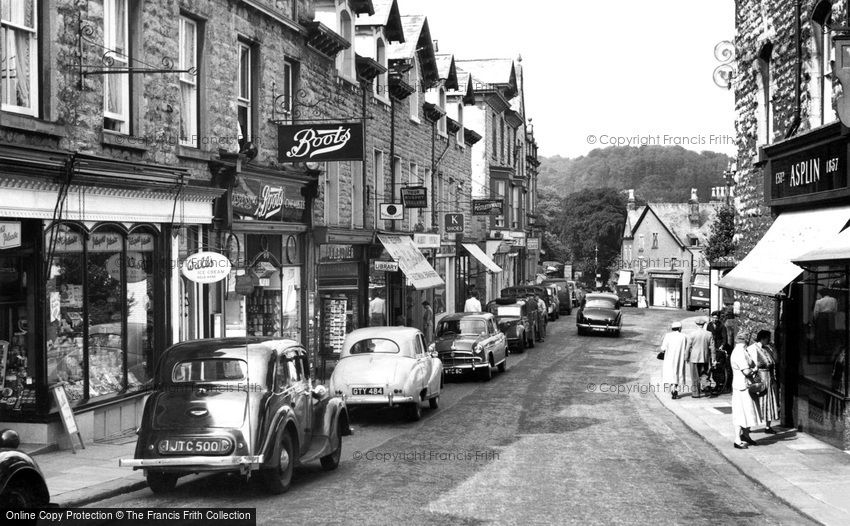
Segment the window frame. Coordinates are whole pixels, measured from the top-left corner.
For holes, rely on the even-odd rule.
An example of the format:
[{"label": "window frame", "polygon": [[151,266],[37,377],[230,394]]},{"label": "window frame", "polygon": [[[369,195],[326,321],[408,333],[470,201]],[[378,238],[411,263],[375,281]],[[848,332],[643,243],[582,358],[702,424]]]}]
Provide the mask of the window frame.
[{"label": "window frame", "polygon": [[652,240],[651,249],[658,249],[658,233],[653,231],[652,236]]},{"label": "window frame", "polygon": [[[190,24],[193,28],[194,41],[193,46],[194,56],[191,62],[195,70],[195,75],[188,73],[179,73],[178,82],[182,91],[184,85],[190,92],[190,99],[194,106],[193,111],[187,113],[182,96],[180,113],[181,125],[181,132],[178,143],[183,146],[198,148],[200,144],[200,111],[200,87],[199,83],[201,67],[200,62],[200,49],[202,40],[200,34],[202,26],[199,21],[181,13],[179,20],[178,41],[179,45],[178,60],[178,69],[182,70],[191,68],[187,62],[185,54],[184,38],[186,37],[186,26]],[[191,121],[191,126],[187,127],[186,134],[183,133],[183,123],[187,120]]]},{"label": "window frame", "polygon": [[[254,80],[255,70],[255,46],[250,42],[239,39],[238,44],[236,89],[237,123],[238,133],[237,137],[240,142],[240,147],[244,144],[253,140],[254,132],[254,118],[253,118],[255,94],[255,84]],[[245,110],[246,116],[246,123],[243,130],[239,118],[239,114],[240,108]],[[243,72],[242,61],[243,63],[243,53],[247,52],[247,72]],[[246,93],[243,93],[243,75],[247,75],[247,82]],[[247,98],[244,96],[247,92]]]},{"label": "window frame", "polygon": [[413,87],[413,91],[408,98],[409,104],[409,118],[416,123],[420,123],[421,97],[420,99],[421,82],[420,63],[417,55],[415,52],[412,59],[412,66],[408,74],[408,78],[409,84]]},{"label": "window frame", "polygon": [[[816,120],[814,124],[818,126],[833,122],[837,119],[832,104],[833,85],[832,81],[834,58],[834,48],[831,42],[832,31],[829,26],[832,22],[832,1],[822,0],[814,6],[811,17],[814,48],[813,56],[815,64],[815,92],[814,97],[817,107],[812,109]],[[831,111],[832,119],[826,117]]]},{"label": "window frame", "polygon": [[456,134],[456,142],[461,148],[465,148],[465,142],[464,133],[465,129],[464,122],[464,106],[463,102],[459,102],[457,106],[457,121],[460,127]]},{"label": "window frame", "polygon": [[[104,47],[108,50],[107,55],[114,61],[111,67],[124,67],[129,68],[132,60],[133,52],[131,48],[130,25],[130,0],[104,0],[103,7],[104,14],[103,19]],[[131,133],[131,78],[130,74],[103,75],[103,106],[104,128],[107,129],[106,120],[115,121],[117,129],[107,128],[111,131],[123,134]],[[117,42],[114,35],[115,29],[112,18],[118,4],[123,4],[124,8],[123,30],[124,32],[123,53],[115,52]],[[112,78],[122,78],[120,98],[123,113],[115,113],[108,110]]]},{"label": "window frame", "polygon": [[[0,28],[15,34],[20,31],[29,33],[30,52],[29,67],[29,96],[30,106],[26,107],[10,103],[0,98],[0,110],[39,118],[41,106],[40,66],[41,54],[39,35],[41,31],[40,0],[15,0],[31,2],[33,13],[32,28],[15,23],[10,20],[0,20]],[[17,89],[12,97],[11,82],[11,59],[7,63],[7,71],[0,70],[0,91],[5,97],[16,98]],[[0,48],[7,50],[7,42],[0,42]],[[18,51],[16,45],[16,60]]]},{"label": "window frame", "polygon": [[442,111],[442,115],[439,119],[437,125],[439,136],[447,138],[447,115],[446,110],[447,98],[445,86],[441,83],[438,89],[438,108]]},{"label": "window frame", "polygon": [[[338,74],[343,78],[352,82],[356,82],[355,39],[356,30],[355,27],[355,19],[352,13],[342,3],[342,7],[337,14],[338,34],[351,44],[347,49],[342,50],[336,58],[336,69]],[[347,25],[345,19],[346,15],[348,19]]]},{"label": "window frame", "polygon": [[389,104],[389,92],[388,83],[389,79],[388,64],[387,44],[381,36],[377,36],[375,46],[375,60],[387,70],[376,76],[372,83],[373,85],[373,94],[376,99]]}]

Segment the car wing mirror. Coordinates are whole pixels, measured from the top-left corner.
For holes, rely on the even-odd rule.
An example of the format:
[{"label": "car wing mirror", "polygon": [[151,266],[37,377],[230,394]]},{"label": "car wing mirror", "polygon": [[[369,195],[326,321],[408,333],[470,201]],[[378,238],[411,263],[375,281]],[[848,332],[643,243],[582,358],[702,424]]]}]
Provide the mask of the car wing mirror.
[{"label": "car wing mirror", "polygon": [[433,350],[430,352],[430,356],[433,358],[437,358],[439,357],[439,353],[435,350]]},{"label": "car wing mirror", "polygon": [[318,385],[311,390],[311,394],[314,399],[320,400],[327,396],[328,391],[326,387],[322,385]]}]

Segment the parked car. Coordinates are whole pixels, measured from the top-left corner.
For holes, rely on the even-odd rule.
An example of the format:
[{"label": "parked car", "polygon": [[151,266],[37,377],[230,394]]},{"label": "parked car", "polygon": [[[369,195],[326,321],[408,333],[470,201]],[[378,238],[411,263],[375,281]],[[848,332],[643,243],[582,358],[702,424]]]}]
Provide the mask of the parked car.
[{"label": "parked car", "polygon": [[195,340],[176,344],[165,351],[158,364],[153,392],[145,403],[134,459],[120,459],[119,465],[145,470],[148,485],[156,494],[174,489],[179,475],[202,472],[234,472],[246,475],[257,471],[270,493],[283,493],[289,488],[294,465],[318,460],[326,471],[334,469],[339,465],[343,436],[351,435],[347,407],[342,397],[330,395],[324,386],[312,387],[307,351],[295,341],[260,337]]},{"label": "parked car", "polygon": [[630,284],[628,285],[617,285],[616,288],[618,297],[622,305],[633,306],[637,306],[638,302],[638,284]]},{"label": "parked car", "polygon": [[344,342],[340,360],[333,371],[330,381],[330,389],[334,394],[345,396],[348,407],[381,406],[404,406],[411,421],[421,419],[421,402],[428,401],[431,409],[437,409],[442,387],[443,365],[435,353],[429,351],[421,332],[415,328],[401,327],[370,327],[355,330],[347,335]]},{"label": "parked car", "polygon": [[619,299],[615,294],[607,293],[588,293],[576,316],[577,331],[579,335],[595,331],[601,331],[607,333],[612,333],[616,336],[620,335],[622,324],[622,314]]},{"label": "parked car", "polygon": [[703,308],[709,309],[710,305],[710,274],[706,271],[699,271],[694,274],[693,279],[688,289],[687,302],[687,310],[695,310]]},{"label": "parked car", "polygon": [[507,365],[507,338],[498,328],[495,317],[489,313],[458,313],[448,315],[441,320],[437,328],[437,340],[432,346],[444,364],[446,377],[459,376],[468,373],[475,374],[488,381],[492,378],[492,368],[496,367],[499,372],[505,372]]},{"label": "parked car", "polygon": [[0,510],[13,510],[39,508],[48,507],[50,498],[43,474],[35,461],[27,454],[17,449],[20,444],[19,436],[15,431],[7,429],[0,432]]},{"label": "parked car", "polygon": [[521,353],[528,347],[533,347],[537,330],[537,307],[536,302],[521,299],[507,298],[499,298],[490,302],[487,307],[487,311],[494,315],[499,329],[506,337],[509,350]]},{"label": "parked car", "polygon": [[559,317],[555,295],[549,288],[537,285],[526,285],[522,286],[515,286],[502,289],[500,297],[524,298],[532,294],[539,294],[547,306],[548,316],[549,320],[554,321]]},{"label": "parked car", "polygon": [[569,281],[564,278],[553,278],[544,280],[540,283],[542,286],[555,287],[558,300],[559,312],[569,315],[572,313],[574,294],[569,285]]}]

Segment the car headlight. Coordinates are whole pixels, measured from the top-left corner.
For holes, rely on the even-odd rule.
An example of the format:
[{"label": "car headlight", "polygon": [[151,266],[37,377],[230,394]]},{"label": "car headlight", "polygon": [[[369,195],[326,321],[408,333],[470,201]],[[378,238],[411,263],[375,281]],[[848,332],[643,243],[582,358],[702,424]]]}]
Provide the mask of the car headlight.
[{"label": "car headlight", "polygon": [[475,344],[473,348],[473,352],[477,354],[479,354],[482,352],[482,348],[480,344]]},{"label": "car headlight", "polygon": [[435,343],[431,343],[428,348],[428,352],[430,353],[435,351],[436,349]]}]

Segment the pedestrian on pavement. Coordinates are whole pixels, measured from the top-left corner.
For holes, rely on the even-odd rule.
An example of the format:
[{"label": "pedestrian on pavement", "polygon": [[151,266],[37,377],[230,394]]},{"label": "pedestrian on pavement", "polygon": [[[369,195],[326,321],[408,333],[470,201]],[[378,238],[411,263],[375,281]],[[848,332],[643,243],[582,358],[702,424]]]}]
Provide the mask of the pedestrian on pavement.
[{"label": "pedestrian on pavement", "polygon": [[765,394],[758,399],[761,415],[765,423],[764,432],[770,434],[777,433],[771,426],[771,421],[780,421],[778,385],[776,375],[777,355],[775,350],[771,345],[771,332],[763,329],[757,333],[756,341],[751,347],[757,358],[756,362],[761,380],[766,386]]},{"label": "pedestrian on pavement", "polygon": [[384,326],[386,323],[386,302],[382,297],[382,290],[374,290],[374,296],[370,302],[369,306],[370,322],[370,326]]},{"label": "pedestrian on pavement", "polygon": [[537,302],[538,310],[538,325],[539,329],[538,334],[540,338],[536,341],[544,342],[548,320],[548,311],[544,300],[540,296],[539,294],[535,293],[532,298]]},{"label": "pedestrian on pavement", "polygon": [[726,341],[726,329],[722,320],[721,319],[721,311],[715,311],[711,313],[711,319],[705,328],[712,333],[715,350],[722,349]]},{"label": "pedestrian on pavement", "polygon": [[736,336],[739,329],[738,321],[735,314],[730,311],[725,315],[724,327],[726,331],[726,350],[731,351],[734,347],[736,343]]},{"label": "pedestrian on pavement", "polygon": [[709,365],[715,362],[715,352],[713,335],[706,327],[708,319],[700,318],[696,320],[697,329],[688,335],[690,340],[689,361],[693,365],[694,373],[694,384],[692,387],[692,396],[697,398],[702,396],[702,386],[708,382]]},{"label": "pedestrian on pavement", "polygon": [[426,344],[429,345],[434,341],[434,313],[429,302],[426,300],[422,302],[423,310],[422,330]]},{"label": "pedestrian on pavement", "polygon": [[730,360],[733,373],[731,402],[735,441],[733,446],[737,449],[747,449],[749,445],[758,445],[750,436],[750,429],[761,422],[760,408],[758,402],[751,395],[748,388],[748,379],[758,379],[757,357],[752,354],[747,346],[749,335],[742,331],[736,334],[736,342]]},{"label": "pedestrian on pavement", "polygon": [[677,321],[672,323],[670,332],[665,335],[661,344],[661,351],[665,353],[662,368],[662,376],[665,387],[672,390],[671,395],[673,399],[678,399],[678,388],[686,388],[686,381],[688,365],[689,339],[681,333],[682,324]]},{"label": "pedestrian on pavement", "polygon": [[482,312],[481,302],[479,301],[477,292],[473,290],[468,293],[468,298],[465,303],[464,308],[464,312],[473,313]]}]

